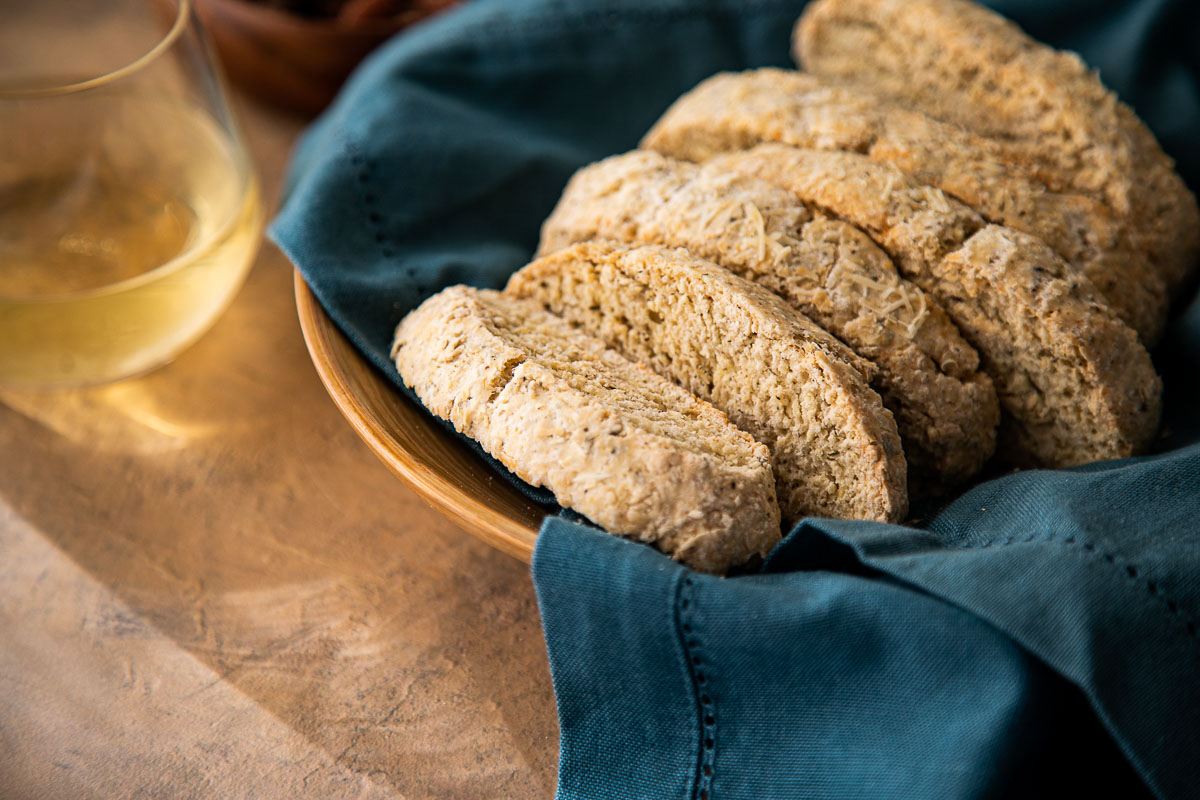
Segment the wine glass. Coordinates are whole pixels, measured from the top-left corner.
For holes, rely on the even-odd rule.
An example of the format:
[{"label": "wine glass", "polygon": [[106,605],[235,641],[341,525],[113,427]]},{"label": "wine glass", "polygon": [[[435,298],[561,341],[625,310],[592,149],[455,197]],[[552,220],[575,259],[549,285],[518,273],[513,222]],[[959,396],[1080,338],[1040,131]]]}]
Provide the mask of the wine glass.
[{"label": "wine glass", "polygon": [[247,272],[260,241],[262,215],[257,186],[241,137],[231,117],[209,45],[189,0],[108,0],[98,4],[71,0],[0,0],[0,259],[0,387],[44,389],[104,383],[139,374],[166,363],[206,331],[232,299]]}]

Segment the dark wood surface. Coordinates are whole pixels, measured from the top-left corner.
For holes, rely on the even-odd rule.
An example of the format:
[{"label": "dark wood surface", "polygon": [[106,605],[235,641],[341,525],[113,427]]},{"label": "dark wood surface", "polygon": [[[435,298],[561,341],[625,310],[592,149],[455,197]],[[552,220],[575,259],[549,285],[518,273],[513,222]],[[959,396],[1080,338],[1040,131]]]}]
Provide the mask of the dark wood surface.
[{"label": "dark wood surface", "polygon": [[[243,290],[213,330],[169,366],[142,378],[87,391],[33,394],[0,392],[0,791],[4,798],[252,797],[519,798],[552,796],[557,755],[554,703],[528,565],[464,532],[423,502],[377,459],[334,405],[312,366],[297,321],[291,267],[277,249],[265,244]],[[234,97],[268,199],[277,193],[288,149],[303,123]]]}]

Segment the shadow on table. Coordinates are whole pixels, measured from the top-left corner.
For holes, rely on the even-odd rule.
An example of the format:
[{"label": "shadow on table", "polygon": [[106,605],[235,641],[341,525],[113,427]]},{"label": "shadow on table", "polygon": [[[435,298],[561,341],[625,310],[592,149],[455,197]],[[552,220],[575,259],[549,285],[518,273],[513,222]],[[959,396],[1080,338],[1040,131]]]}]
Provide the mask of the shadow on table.
[{"label": "shadow on table", "polygon": [[[350,768],[408,796],[496,797],[552,794],[557,736],[544,647],[527,567],[460,532],[422,504],[371,456],[328,400],[305,354],[291,299],[291,273],[281,254],[264,252],[237,301],[209,334],[171,365],[143,378],[100,389],[56,394],[0,394],[0,497],[7,506],[152,625],[231,684]],[[203,686],[180,702],[205,703]],[[120,638],[123,626],[113,624],[103,635]]]}]

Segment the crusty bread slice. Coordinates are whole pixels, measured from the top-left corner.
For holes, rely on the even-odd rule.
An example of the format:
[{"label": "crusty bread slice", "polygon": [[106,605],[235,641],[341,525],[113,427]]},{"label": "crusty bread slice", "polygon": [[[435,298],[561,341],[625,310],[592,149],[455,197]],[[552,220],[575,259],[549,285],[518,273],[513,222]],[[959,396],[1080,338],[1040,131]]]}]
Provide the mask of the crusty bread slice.
[{"label": "crusty bread slice", "polygon": [[995,142],[916,112],[895,108],[862,91],[828,85],[812,75],[787,70],[765,69],[713,76],[676,101],[646,136],[642,146],[679,158],[701,161],[725,151],[743,149],[770,141],[811,148],[860,152],[875,160],[895,166],[920,183],[937,187],[979,212],[986,220],[1037,236],[1091,278],[1117,313],[1137,330],[1147,344],[1157,341],[1165,321],[1168,301],[1165,281],[1144,250],[1123,233],[1121,223],[1100,201],[1084,195],[1053,192],[1008,160]]},{"label": "crusty bread slice", "polygon": [[976,213],[932,187],[916,184],[895,168],[855,153],[801,149],[775,143],[717,157],[708,163],[738,174],[770,179],[816,207],[864,228],[892,257],[905,276],[938,299],[969,342],[976,347],[996,387],[1007,419],[1001,426],[1000,452],[1023,465],[1063,466],[1129,455],[1146,448],[1157,427],[1161,387],[1149,357],[1135,335],[1113,316],[1088,281],[1065,264],[1042,242],[1025,234],[986,224]]},{"label": "crusty bread slice", "polygon": [[1200,250],[1200,209],[1151,132],[1099,79],[1076,54],[1056,50],[1032,39],[1014,24],[993,11],[967,0],[820,0],[809,5],[795,28],[794,53],[805,69],[831,82],[868,88],[900,101],[903,105],[992,137],[1013,160],[1027,163],[1048,187],[1060,191],[1081,191],[1101,198],[1129,224],[1134,246],[1150,252],[1163,278],[1175,287],[1196,267]]},{"label": "crusty bread slice", "polygon": [[644,366],[631,361],[544,310],[535,301],[510,298],[493,291],[454,286],[428,299],[398,325],[392,352],[400,374],[431,412],[448,420],[526,482],[549,488],[563,506],[571,507],[609,531],[647,542],[698,570],[719,573],[754,556],[765,555],[781,536],[769,450],[732,424],[724,414]]},{"label": "crusty bread slice", "polygon": [[[1000,428],[1003,454],[1016,464],[1064,466],[1130,455],[1146,450],[1155,435],[1160,417],[1162,384],[1135,333],[1112,314],[1083,277],[1065,265],[1047,245],[1032,236],[990,224],[969,238],[962,248],[947,255],[940,265],[942,276],[971,275],[975,280],[963,280],[963,290],[977,292],[959,316],[979,346],[1008,413]],[[1020,285],[1027,288],[1016,298],[981,288]]]},{"label": "crusty bread slice", "polygon": [[896,420],[909,462],[910,492],[923,494],[958,484],[972,476],[993,452],[999,412],[994,390],[978,367],[978,357],[932,298],[899,276],[890,260],[864,233],[846,223],[814,213],[790,193],[766,182],[637,150],[584,168],[571,179],[558,205],[543,227],[540,253],[548,253],[574,242],[597,238],[680,247],[767,287],[879,367],[875,385]]},{"label": "crusty bread slice", "polygon": [[513,275],[504,293],[531,299],[710,402],[771,449],[779,503],[785,523],[809,515],[897,522],[907,511],[906,466],[895,422],[865,378],[843,358],[844,346],[829,347],[828,335],[769,291],[685,250],[601,241],[578,244],[535,261]]}]

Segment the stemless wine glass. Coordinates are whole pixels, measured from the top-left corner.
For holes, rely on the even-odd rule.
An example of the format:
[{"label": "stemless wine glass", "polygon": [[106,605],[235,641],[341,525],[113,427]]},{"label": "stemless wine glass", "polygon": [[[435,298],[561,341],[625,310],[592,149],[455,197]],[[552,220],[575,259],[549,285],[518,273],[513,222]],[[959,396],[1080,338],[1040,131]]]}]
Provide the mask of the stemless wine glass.
[{"label": "stemless wine glass", "polygon": [[0,0],[0,385],[15,388],[52,388],[102,383],[139,374],[166,363],[208,329],[238,290],[258,246],[263,219],[256,184],[244,147],[228,109],[210,50],[189,0],[110,0],[90,4],[73,0]]}]

